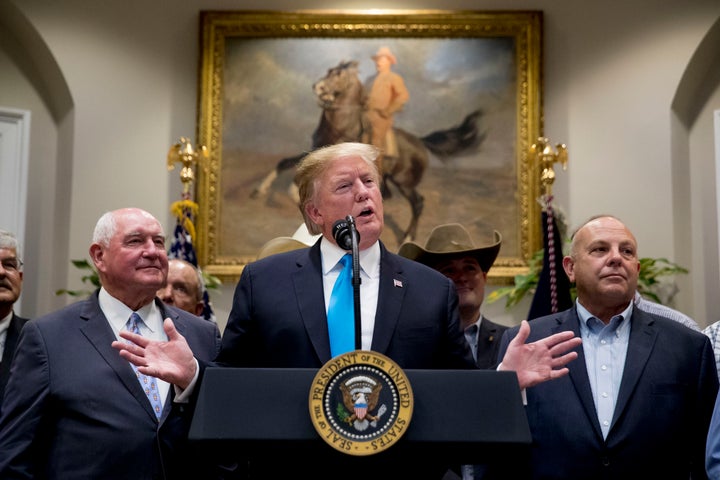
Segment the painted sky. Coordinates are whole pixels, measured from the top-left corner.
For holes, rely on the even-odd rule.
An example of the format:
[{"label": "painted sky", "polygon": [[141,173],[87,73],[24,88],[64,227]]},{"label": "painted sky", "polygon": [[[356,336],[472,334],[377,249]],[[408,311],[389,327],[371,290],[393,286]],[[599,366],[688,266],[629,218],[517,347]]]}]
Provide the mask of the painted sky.
[{"label": "painted sky", "polygon": [[308,149],[321,112],[312,91],[312,84],[341,61],[355,60],[359,62],[359,74],[362,81],[375,74],[375,67],[371,57],[381,46],[388,46],[399,61],[392,69],[404,77],[411,97],[404,110],[396,115],[395,125],[420,136],[458,124],[465,115],[476,109],[508,108],[507,100],[515,95],[514,43],[512,38],[493,38],[448,39],[432,38],[364,38],[360,39],[316,38],[227,39],[224,83],[223,142],[225,148],[236,148],[282,154]]}]

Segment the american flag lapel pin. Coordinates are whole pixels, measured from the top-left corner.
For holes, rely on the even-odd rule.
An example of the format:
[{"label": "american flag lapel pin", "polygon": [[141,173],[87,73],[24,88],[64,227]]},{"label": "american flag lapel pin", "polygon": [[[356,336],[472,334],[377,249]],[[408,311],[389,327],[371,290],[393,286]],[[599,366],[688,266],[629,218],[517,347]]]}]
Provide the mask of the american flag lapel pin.
[{"label": "american flag lapel pin", "polygon": [[403,286],[403,282],[397,279],[393,279],[394,288],[395,287],[402,288]]}]

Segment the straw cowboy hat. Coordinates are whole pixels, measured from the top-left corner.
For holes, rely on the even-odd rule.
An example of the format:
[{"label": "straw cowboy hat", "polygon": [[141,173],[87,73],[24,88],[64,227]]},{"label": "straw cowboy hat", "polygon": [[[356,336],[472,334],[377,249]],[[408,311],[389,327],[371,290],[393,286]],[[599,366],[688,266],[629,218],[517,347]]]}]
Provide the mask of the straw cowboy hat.
[{"label": "straw cowboy hat", "polygon": [[257,256],[257,260],[261,259],[274,254],[288,252],[296,249],[305,248],[312,245],[320,235],[310,235],[306,227],[303,223],[295,232],[292,237],[284,236],[274,238],[265,243],[261,248]]},{"label": "straw cowboy hat", "polygon": [[390,60],[391,64],[396,64],[397,62],[396,58],[392,53],[388,47],[384,46],[379,48],[376,54],[372,56],[372,59],[375,60],[380,57],[384,56],[388,58]]},{"label": "straw cowboy hat", "polygon": [[502,241],[502,236],[498,231],[494,230],[494,243],[486,246],[475,246],[467,230],[461,225],[457,223],[438,225],[431,232],[424,247],[412,242],[407,242],[401,245],[398,254],[409,259],[431,266],[442,259],[469,256],[476,257],[482,271],[487,272],[494,262],[498,255]]}]

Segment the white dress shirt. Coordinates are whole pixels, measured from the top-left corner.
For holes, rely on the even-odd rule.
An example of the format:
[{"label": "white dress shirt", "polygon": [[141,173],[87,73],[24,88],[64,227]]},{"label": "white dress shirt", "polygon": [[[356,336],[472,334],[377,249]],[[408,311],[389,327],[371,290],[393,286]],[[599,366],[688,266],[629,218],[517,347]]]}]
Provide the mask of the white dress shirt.
[{"label": "white dress shirt", "polygon": [[[110,295],[104,288],[101,288],[99,295],[99,305],[119,341],[126,341],[119,336],[119,332],[126,329],[127,322],[133,311],[123,303]],[[154,301],[135,312],[144,320],[138,325],[141,335],[156,341],[167,341],[167,337],[162,326],[163,320],[160,311]],[[170,387],[169,383],[156,378],[161,401],[164,406]]]},{"label": "white dress shirt", "polygon": [[[380,275],[380,247],[378,241],[369,248],[359,252],[360,272],[360,293],[361,327],[362,337],[361,346],[363,350],[370,350],[373,336],[376,310],[377,310]],[[326,312],[335,282],[342,268],[338,261],[348,252],[323,238],[320,245],[322,262],[323,284]]]}]

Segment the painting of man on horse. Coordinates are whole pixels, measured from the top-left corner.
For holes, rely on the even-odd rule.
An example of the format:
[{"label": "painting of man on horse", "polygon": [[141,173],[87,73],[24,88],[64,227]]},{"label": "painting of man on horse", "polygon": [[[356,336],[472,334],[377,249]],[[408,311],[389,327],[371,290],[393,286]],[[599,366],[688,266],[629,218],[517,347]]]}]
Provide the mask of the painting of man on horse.
[{"label": "painting of man on horse", "polygon": [[[411,214],[409,225],[403,231],[400,241],[413,240],[417,233],[417,226],[423,210],[423,197],[417,189],[429,164],[429,151],[444,158],[467,149],[478,146],[484,136],[478,132],[477,125],[481,112],[475,111],[467,115],[459,125],[445,130],[438,130],[420,138],[389,123],[389,130],[383,130],[381,139],[377,138],[372,128],[378,124],[368,112],[374,109],[368,107],[368,98],[358,75],[358,61],[343,61],[329,69],[324,77],[315,82],[312,87],[322,111],[318,125],[312,136],[312,148],[349,141],[376,142],[383,153],[379,167],[383,181],[383,194],[386,199],[392,195],[388,182],[392,184],[409,203]],[[300,154],[281,160],[252,193],[253,198],[263,197],[282,170],[294,168],[305,154]],[[386,136],[390,136],[392,148],[388,148]]]},{"label": "painting of man on horse", "polygon": [[[485,47],[486,40],[358,39],[257,39],[228,46],[225,71],[222,152],[219,180],[221,238],[222,250],[232,256],[237,245],[256,245],[258,249],[270,238],[290,234],[303,221],[292,193],[295,165],[310,151],[321,146],[348,141],[370,142],[371,124],[366,117],[369,77],[376,70],[371,59],[385,48],[402,60],[394,65],[406,84],[410,98],[394,115],[392,130],[395,146],[385,146],[382,167],[386,226],[382,240],[391,251],[408,239],[426,237],[433,225],[455,221],[465,224],[477,235],[494,228],[508,232],[518,231],[517,188],[518,173],[515,161],[516,105],[512,45],[502,43]],[[506,234],[508,252],[518,248],[514,236]]]}]

